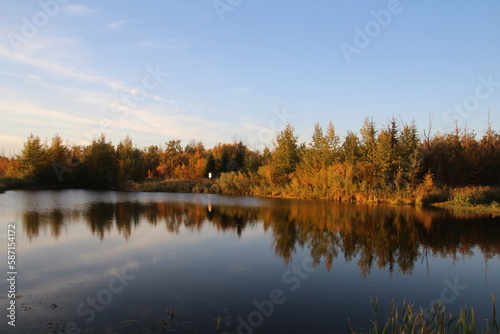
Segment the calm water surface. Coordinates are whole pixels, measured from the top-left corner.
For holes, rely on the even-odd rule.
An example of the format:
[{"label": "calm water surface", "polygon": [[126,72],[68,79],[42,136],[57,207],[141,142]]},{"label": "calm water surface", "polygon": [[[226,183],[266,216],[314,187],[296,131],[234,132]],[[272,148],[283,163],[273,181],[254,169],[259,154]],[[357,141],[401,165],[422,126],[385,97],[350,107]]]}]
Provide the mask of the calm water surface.
[{"label": "calm water surface", "polygon": [[[186,194],[132,193],[68,190],[64,191],[11,191],[0,195],[1,272],[7,277],[7,224],[16,224],[17,280],[17,313],[15,329],[7,325],[8,283],[2,279],[0,306],[3,311],[0,332],[33,333],[65,332],[162,333],[168,329],[174,332],[226,333],[344,333],[350,325],[367,326],[371,317],[370,298],[377,298],[387,305],[392,298],[399,302],[406,298],[423,308],[441,299],[449,309],[457,309],[463,305],[474,306],[482,319],[489,316],[492,293],[500,297],[500,220],[471,214],[453,214],[444,210],[396,206],[341,204],[327,202]],[[43,324],[54,322],[52,328]]]}]

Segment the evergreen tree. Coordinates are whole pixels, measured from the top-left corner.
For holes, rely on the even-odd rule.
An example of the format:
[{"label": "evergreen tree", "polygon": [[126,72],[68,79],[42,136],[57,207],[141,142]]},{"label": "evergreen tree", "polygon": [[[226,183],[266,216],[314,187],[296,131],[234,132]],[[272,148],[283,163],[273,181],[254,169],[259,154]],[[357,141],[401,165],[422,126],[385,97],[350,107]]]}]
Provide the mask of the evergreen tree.
[{"label": "evergreen tree", "polygon": [[399,136],[399,149],[398,153],[399,159],[399,167],[402,173],[402,176],[410,185],[415,186],[419,175],[422,169],[421,144],[417,128],[414,121],[410,124],[405,124]]},{"label": "evergreen tree", "polygon": [[86,179],[83,185],[93,188],[100,188],[107,189],[116,187],[118,183],[119,160],[114,147],[111,142],[106,142],[105,136],[101,135],[98,139],[94,139],[90,145],[85,148],[84,153],[84,161],[87,173],[86,174]]},{"label": "evergreen tree", "polygon": [[212,176],[215,176],[216,166],[216,162],[212,153],[209,153],[206,158],[205,171],[204,175],[208,177],[209,172],[210,173],[212,173]]},{"label": "evergreen tree", "polygon": [[373,162],[377,170],[383,177],[385,182],[392,182],[396,178],[396,174],[398,171],[399,162],[398,151],[398,130],[396,121],[393,119],[386,128],[381,130],[377,138],[375,154],[375,158]]},{"label": "evergreen tree", "polygon": [[259,151],[248,150],[245,156],[244,166],[244,170],[249,173],[256,173],[260,167],[264,164],[264,158],[262,154],[261,155]]},{"label": "evergreen tree", "polygon": [[272,154],[272,163],[276,171],[277,175],[282,176],[287,175],[295,171],[296,168],[299,161],[299,155],[298,138],[294,131],[294,130],[290,123],[287,123],[286,128],[279,133],[276,138],[275,149]]},{"label": "evergreen tree", "polygon": [[23,146],[20,159],[21,161],[21,169],[24,174],[29,175],[34,175],[39,172],[44,168],[48,166],[48,155],[47,148],[45,144],[41,142],[41,139],[37,136],[30,134]]},{"label": "evergreen tree", "polygon": [[361,154],[361,150],[360,143],[358,136],[352,131],[348,131],[342,146],[342,160],[347,163],[352,165],[356,163],[360,158]]},{"label": "evergreen tree", "polygon": [[134,147],[131,139],[129,135],[127,135],[126,138],[117,145],[116,150],[117,156],[119,160],[119,176],[120,180],[132,180],[137,181],[143,177],[144,162],[142,153],[139,149]]},{"label": "evergreen tree", "polygon": [[224,144],[219,144],[220,148],[220,156],[217,162],[217,165],[219,173],[223,173],[228,171],[228,166],[230,159],[230,151],[228,146]]},{"label": "evergreen tree", "polygon": [[326,134],[325,137],[327,142],[328,148],[328,164],[330,164],[338,160],[339,151],[340,147],[340,139],[338,135],[336,133],[335,128],[332,122],[330,122],[327,128]]},{"label": "evergreen tree", "polygon": [[47,151],[48,157],[48,159],[52,162],[60,163],[62,164],[67,162],[69,155],[69,150],[65,144],[64,146],[63,139],[57,134],[51,139],[51,144]]},{"label": "evergreen tree", "polygon": [[313,168],[313,169],[318,170],[322,167],[324,167],[329,164],[331,159],[330,148],[327,140],[320,125],[317,122],[314,126],[314,131],[312,137],[312,141],[305,150],[304,158],[303,159],[306,165]]},{"label": "evergreen tree", "polygon": [[481,183],[491,185],[500,185],[500,134],[491,129],[491,124],[488,124],[488,128],[485,134],[481,140],[479,144],[480,149],[481,161],[480,165],[483,167],[481,171]]},{"label": "evergreen tree", "polygon": [[244,142],[240,141],[239,142],[232,145],[236,148],[235,149],[233,160],[235,161],[237,167],[237,171],[243,168],[245,163],[245,158],[247,151],[247,147],[242,143]]},{"label": "evergreen tree", "polygon": [[144,177],[153,178],[158,178],[158,173],[156,169],[158,168],[160,162],[160,158],[159,147],[155,145],[150,145],[143,153],[143,158],[144,162],[143,167],[143,173]]},{"label": "evergreen tree", "polygon": [[377,157],[376,147],[377,145],[377,132],[375,124],[372,118],[365,118],[362,128],[360,130],[361,137],[360,150],[361,155],[364,161],[366,161],[372,164],[375,164]]}]

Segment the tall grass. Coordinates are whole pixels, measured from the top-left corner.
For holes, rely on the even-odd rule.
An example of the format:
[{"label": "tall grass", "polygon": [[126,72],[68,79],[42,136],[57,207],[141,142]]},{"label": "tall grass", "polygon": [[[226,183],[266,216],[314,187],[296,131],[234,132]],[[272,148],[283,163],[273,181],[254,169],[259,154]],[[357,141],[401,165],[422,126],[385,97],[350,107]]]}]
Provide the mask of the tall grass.
[{"label": "tall grass", "polygon": [[217,192],[214,187],[214,183],[210,181],[206,180],[162,180],[160,181],[149,181],[141,183],[135,185],[135,190],[139,191],[148,192],[161,192],[184,193],[204,193]]},{"label": "tall grass", "polygon": [[455,210],[463,210],[481,212],[496,216],[500,215],[500,187],[470,186],[466,187],[449,189],[448,200],[433,204],[437,206]]},{"label": "tall grass", "polygon": [[485,187],[478,186],[474,187],[466,187],[453,189],[450,200],[452,203],[460,205],[490,205],[495,202],[500,204],[500,188],[496,187]]},{"label": "tall grass", "polygon": [[484,320],[484,323],[479,322],[475,313],[474,308],[461,308],[458,313],[448,312],[443,303],[437,303],[431,311],[427,314],[421,309],[415,310],[414,304],[404,301],[401,308],[392,300],[387,311],[384,312],[381,302],[377,299],[371,301],[371,305],[374,319],[370,321],[372,322],[372,328],[358,330],[351,327],[351,333],[371,333],[376,334],[399,333],[433,333],[437,334],[458,333],[499,333],[500,329],[499,325],[496,319],[496,308],[494,295],[492,298],[492,306],[491,319]]}]

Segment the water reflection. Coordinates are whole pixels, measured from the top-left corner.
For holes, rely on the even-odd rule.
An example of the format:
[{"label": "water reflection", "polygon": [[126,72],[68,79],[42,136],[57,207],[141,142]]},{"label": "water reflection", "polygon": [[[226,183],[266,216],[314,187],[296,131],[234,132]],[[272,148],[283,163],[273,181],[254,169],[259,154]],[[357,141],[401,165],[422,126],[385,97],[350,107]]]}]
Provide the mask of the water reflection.
[{"label": "water reflection", "polygon": [[194,202],[147,202],[141,201],[97,202],[71,210],[50,209],[43,211],[26,211],[23,215],[24,230],[30,240],[36,239],[43,230],[50,230],[50,234],[57,239],[68,225],[83,221],[88,227],[92,234],[102,240],[116,230],[124,239],[129,239],[135,228],[141,224],[164,227],[168,233],[177,234],[182,228],[191,231],[201,230],[203,224],[210,224],[220,231],[233,231],[239,236],[244,235],[247,229],[257,224],[263,224],[264,230],[272,235],[274,251],[285,263],[289,263],[298,248],[308,249],[316,265],[323,261],[329,271],[336,258],[343,257],[347,262],[356,259],[362,275],[367,276],[374,266],[393,272],[411,273],[417,261],[425,261],[430,256],[450,257],[456,259],[470,255],[479,249],[486,260],[500,253],[500,224],[498,220],[471,214],[456,215],[444,210],[397,206],[343,204],[315,201],[275,200],[260,206],[202,204]]}]

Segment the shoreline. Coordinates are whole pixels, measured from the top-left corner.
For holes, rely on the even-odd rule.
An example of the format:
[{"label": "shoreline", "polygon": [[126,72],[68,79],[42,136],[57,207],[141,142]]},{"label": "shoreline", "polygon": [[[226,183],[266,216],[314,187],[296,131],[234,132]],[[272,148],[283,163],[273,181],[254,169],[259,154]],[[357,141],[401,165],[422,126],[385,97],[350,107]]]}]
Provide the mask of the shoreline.
[{"label": "shoreline", "polygon": [[500,217],[500,207],[498,204],[482,205],[464,205],[456,204],[450,201],[445,202],[434,203],[429,206],[431,206],[456,212],[467,212],[485,214],[490,215],[493,217]]},{"label": "shoreline", "polygon": [[[138,183],[134,182],[128,182],[116,188],[99,189],[103,190],[133,192],[193,193],[198,193],[228,195],[261,197],[266,198],[299,199],[327,201],[342,203],[360,203],[375,204],[408,205],[419,207],[433,207],[453,211],[463,211],[490,215],[494,217],[500,217],[500,205],[498,199],[500,195],[500,189],[493,187],[470,186],[466,187],[446,189],[433,189],[428,191],[426,199],[417,199],[416,192],[406,192],[403,197],[394,196],[387,198],[378,198],[372,194],[356,193],[347,197],[325,198],[287,194],[282,191],[275,191],[271,193],[255,193],[254,189],[249,188],[246,193],[237,193],[222,190],[217,180],[198,179],[192,180],[170,179],[168,180],[152,180]],[[7,184],[0,182],[0,194],[10,190],[52,190],[75,189],[92,189],[90,188],[52,187],[43,187],[32,185],[20,179],[10,179]]]}]

